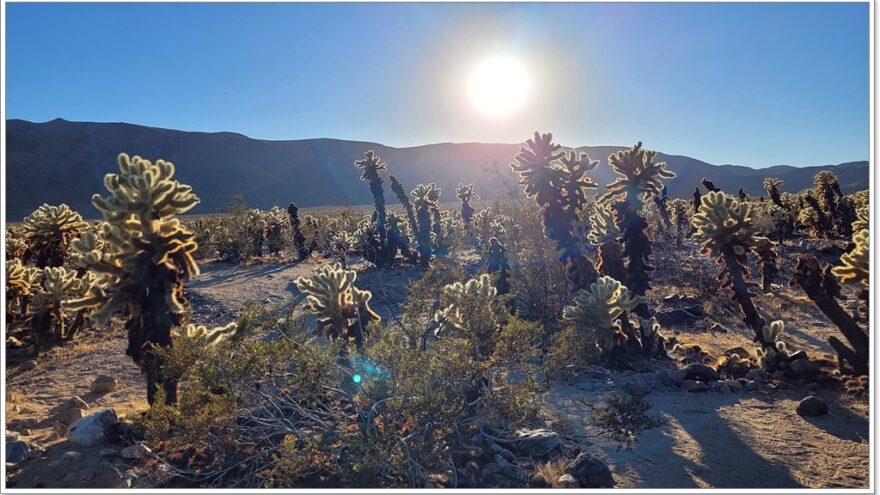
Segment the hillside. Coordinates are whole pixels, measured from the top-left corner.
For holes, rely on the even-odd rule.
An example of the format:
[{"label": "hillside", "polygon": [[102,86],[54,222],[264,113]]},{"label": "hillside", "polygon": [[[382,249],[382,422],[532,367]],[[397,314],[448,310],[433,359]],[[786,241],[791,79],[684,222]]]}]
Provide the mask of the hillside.
[{"label": "hillside", "polygon": [[[442,143],[406,148],[394,148],[375,143],[327,139],[276,141],[261,140],[230,132],[209,133],[172,130],[121,123],[86,123],[56,119],[47,123],[7,120],[6,163],[7,220],[17,221],[44,202],[65,202],[90,217],[97,215],[89,203],[90,195],[102,190],[103,175],[116,169],[115,156],[122,151],[152,159],[163,158],[178,164],[177,176],[183,182],[192,185],[202,201],[195,213],[215,212],[229,204],[233,195],[242,194],[250,205],[262,208],[286,204],[292,200],[304,207],[371,203],[369,189],[359,181],[359,174],[352,165],[366,150],[373,149],[388,163],[391,171],[408,189],[420,182],[436,182],[444,191],[444,200],[453,200],[454,186],[460,182],[474,182],[484,199],[498,192],[491,186],[492,176],[483,170],[483,165],[497,162],[504,173],[510,173],[506,165],[518,150],[521,144]],[[830,169],[837,175],[844,190],[849,192],[869,187],[868,162],[862,161],[824,167],[805,167],[779,166],[761,169],[730,165],[713,165],[690,157],[658,154],[659,160],[666,161],[678,177],[668,182],[670,195],[688,197],[702,177],[709,177],[722,188],[733,191],[741,187],[749,194],[763,194],[762,179],[767,176],[781,177],[785,182],[783,190],[794,191],[809,187],[817,170]],[[609,184],[613,179],[607,164],[607,155],[621,148],[612,146],[586,147],[578,148],[603,162],[593,176],[599,184]],[[390,202],[394,199],[389,190],[386,196]]]}]

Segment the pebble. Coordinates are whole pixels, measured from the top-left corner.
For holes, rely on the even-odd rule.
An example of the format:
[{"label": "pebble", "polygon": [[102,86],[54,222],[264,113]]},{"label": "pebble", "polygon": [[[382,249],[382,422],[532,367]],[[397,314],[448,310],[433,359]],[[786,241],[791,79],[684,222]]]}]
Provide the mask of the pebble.
[{"label": "pebble", "polygon": [[68,451],[63,454],[62,459],[65,460],[69,461],[70,460],[74,460],[82,456],[82,453],[75,451]]},{"label": "pebble", "polygon": [[107,375],[98,375],[93,382],[90,388],[90,391],[96,393],[106,393],[111,392],[116,389],[118,385],[118,381],[115,377]]},{"label": "pebble", "polygon": [[35,360],[30,360],[25,362],[20,365],[19,369],[23,371],[33,370],[34,369],[38,366],[38,362]]}]

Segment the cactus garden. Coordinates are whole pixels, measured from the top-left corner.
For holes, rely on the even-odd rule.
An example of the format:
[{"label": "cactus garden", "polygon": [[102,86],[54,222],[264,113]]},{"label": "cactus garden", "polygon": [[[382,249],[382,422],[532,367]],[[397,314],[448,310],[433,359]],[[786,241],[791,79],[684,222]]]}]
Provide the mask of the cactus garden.
[{"label": "cactus garden", "polygon": [[3,458],[1,491],[274,491],[316,493],[457,490],[468,492],[779,490],[874,490],[872,255],[873,113],[868,112],[874,7],[864,2],[564,3],[26,2],[4,2],[3,249]]}]

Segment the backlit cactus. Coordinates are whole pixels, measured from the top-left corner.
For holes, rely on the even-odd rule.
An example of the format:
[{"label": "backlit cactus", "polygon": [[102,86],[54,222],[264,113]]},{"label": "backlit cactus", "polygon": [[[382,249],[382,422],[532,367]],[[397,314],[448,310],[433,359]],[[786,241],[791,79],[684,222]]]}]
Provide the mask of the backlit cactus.
[{"label": "backlit cactus", "polygon": [[576,290],[586,288],[596,280],[597,274],[592,264],[582,253],[579,243],[572,230],[573,216],[562,190],[566,174],[558,162],[564,155],[558,144],[552,142],[552,134],[541,134],[536,132],[533,138],[528,140],[510,164],[511,169],[518,174],[526,196],[535,200],[543,210],[543,221],[545,235],[556,242],[557,251],[561,252],[560,261],[569,265],[569,275]]},{"label": "backlit cactus", "polygon": [[755,251],[759,258],[758,264],[760,272],[762,276],[762,289],[765,294],[769,294],[771,290],[771,283],[780,270],[779,267],[779,255],[776,248],[776,243],[765,237],[756,237]]},{"label": "backlit cactus", "polygon": [[17,259],[23,259],[27,251],[27,242],[19,230],[7,226],[5,244],[6,250],[5,252],[6,260]]},{"label": "backlit cactus", "polygon": [[316,268],[312,276],[298,278],[295,282],[299,290],[306,295],[305,309],[314,315],[319,329],[332,341],[339,339],[353,343],[359,348],[363,346],[371,324],[380,322],[381,318],[368,306],[373,294],[369,291],[359,289],[353,285],[357,275],[354,270],[347,270],[338,265],[326,265]]},{"label": "backlit cactus", "polygon": [[372,149],[364,153],[364,158],[353,163],[358,168],[362,170],[361,180],[368,181],[373,198],[375,210],[372,220],[375,225],[375,238],[365,244],[365,258],[379,267],[391,266],[397,253],[398,248],[396,244],[389,242],[389,234],[387,230],[387,217],[382,179],[379,172],[388,171],[387,164],[378,157]]},{"label": "backlit cactus", "polygon": [[287,211],[293,234],[293,238],[294,246],[297,252],[298,258],[301,261],[305,260],[310,254],[305,243],[306,239],[303,233],[302,225],[299,216],[299,210],[295,203],[291,202],[288,206]]},{"label": "backlit cactus", "polygon": [[64,204],[53,206],[44,204],[24,219],[22,229],[28,248],[25,261],[34,263],[37,267],[54,266],[52,267],[62,266],[66,260],[66,255],[71,241],[88,228],[88,224],[82,219],[81,215]]},{"label": "backlit cactus", "polygon": [[493,237],[489,239],[489,244],[487,264],[487,269],[490,274],[498,273],[495,285],[498,294],[503,295],[510,292],[509,274],[510,266],[506,249],[497,238]]},{"label": "backlit cactus", "polygon": [[422,265],[427,265],[432,255],[432,241],[434,234],[432,231],[432,223],[433,211],[439,209],[439,205],[437,201],[438,196],[436,190],[436,186],[432,184],[418,184],[410,194],[416,215],[415,234],[417,239],[419,254],[419,260]]},{"label": "backlit cactus", "polygon": [[594,332],[596,344],[603,353],[608,353],[616,349],[622,349],[627,338],[621,330],[621,318],[643,301],[641,296],[631,296],[627,288],[619,281],[607,276],[602,276],[590,286],[589,290],[582,289],[576,294],[573,304],[564,308],[563,313],[563,321],[586,332]]},{"label": "backlit cactus", "polygon": [[480,199],[479,195],[475,192],[473,183],[467,184],[459,183],[456,189],[456,195],[461,203],[461,214],[462,220],[466,229],[470,228],[472,218],[475,210],[469,203],[474,199]]},{"label": "backlit cactus", "polygon": [[[645,204],[661,194],[663,190],[663,180],[674,178],[675,174],[666,168],[666,162],[654,162],[656,152],[643,149],[639,141],[634,147],[619,151],[609,156],[609,164],[618,177],[613,183],[607,186],[607,192],[600,197],[599,201],[614,205],[617,211],[617,219],[621,231],[627,265],[626,284],[635,295],[644,296],[649,288],[650,274],[654,269],[649,263],[649,257],[652,251],[652,243],[646,233],[647,219],[640,213]],[[651,317],[647,304],[643,303],[635,307],[635,311],[642,319]]]},{"label": "backlit cactus", "polygon": [[841,257],[841,265],[832,268],[832,272],[841,282],[860,285],[859,297],[862,302],[859,309],[867,320],[868,315],[870,271],[870,231],[866,228],[858,231],[852,238],[853,248]]},{"label": "backlit cactus", "polygon": [[754,304],[745,282],[745,277],[748,273],[747,255],[756,243],[757,227],[752,223],[751,208],[747,203],[740,202],[721,192],[711,192],[702,197],[701,206],[692,218],[697,237],[701,243],[701,251],[722,267],[722,271],[717,277],[723,287],[730,288],[733,293],[732,299],[739,304],[743,312],[745,324],[755,333],[755,341],[760,343],[763,348],[772,344],[764,341],[763,328],[766,324]]},{"label": "backlit cactus", "polygon": [[476,346],[474,350],[476,356],[487,356],[492,352],[499,323],[493,310],[498,292],[491,279],[486,273],[462,283],[458,282],[444,286],[442,293],[442,308],[435,313],[434,320],[438,327],[435,333],[442,338],[446,334],[458,332],[467,333]]},{"label": "backlit cactus", "polygon": [[17,257],[6,261],[6,276],[5,280],[6,286],[6,309],[7,323],[21,318],[26,314],[28,305],[33,291],[39,280],[40,270],[38,269],[26,266]]},{"label": "backlit cactus", "polygon": [[71,338],[82,324],[82,318],[78,318],[71,327],[67,326],[65,314],[73,309],[67,304],[71,299],[81,296],[91,291],[95,286],[96,278],[94,274],[88,273],[81,277],[75,271],[60,267],[47,267],[42,270],[39,283],[32,288],[32,297],[27,309],[27,316],[33,332],[34,352],[39,354],[46,344],[52,340],[59,341]]},{"label": "backlit cactus", "polygon": [[785,209],[786,207],[781,198],[780,192],[778,188],[784,183],[781,179],[774,177],[768,177],[763,180],[763,185],[770,197],[772,202],[781,208]]},{"label": "backlit cactus", "polygon": [[185,228],[175,216],[187,212],[198,204],[198,199],[190,187],[173,179],[175,168],[171,162],[159,160],[154,163],[137,156],[131,157],[123,153],[118,156],[119,173],[106,175],[104,182],[109,196],[94,195],[91,202],[102,214],[104,221],[102,236],[106,246],[100,260],[88,268],[107,281],[107,287],[94,287],[87,296],[70,303],[72,307],[99,307],[91,319],[106,322],[113,314],[122,313],[129,339],[127,352],[146,374],[148,402],[153,402],[159,386],[163,387],[166,403],[176,403],[177,383],[175,379],[163,376],[161,360],[153,350],[153,346],[168,347],[172,346],[172,328],[181,325],[188,304],[183,291],[184,280],[199,273],[193,255],[197,248],[194,234]]},{"label": "backlit cactus", "polygon": [[601,275],[609,276],[618,280],[626,279],[626,266],[623,258],[622,247],[618,239],[621,233],[616,220],[614,210],[608,205],[604,203],[596,203],[593,214],[589,216],[590,228],[588,235],[590,242],[598,246],[598,260],[597,267]]},{"label": "backlit cactus", "polygon": [[236,323],[232,322],[224,326],[212,328],[210,329],[203,325],[187,324],[179,330],[174,331],[175,336],[182,336],[191,339],[195,339],[200,341],[209,346],[217,344],[234,336],[238,328]]},{"label": "backlit cactus", "polygon": [[599,165],[599,160],[593,160],[585,153],[580,153],[575,150],[570,150],[567,154],[562,156],[559,163],[563,172],[560,185],[567,214],[573,219],[577,219],[577,215],[587,203],[587,191],[598,188],[598,184],[585,174],[595,169]]},{"label": "backlit cactus", "polygon": [[761,347],[756,350],[758,361],[762,368],[774,371],[778,368],[780,362],[788,361],[790,355],[786,343],[779,338],[784,328],[784,324],[780,319],[769,323],[762,328],[762,335],[763,339],[768,345]]}]

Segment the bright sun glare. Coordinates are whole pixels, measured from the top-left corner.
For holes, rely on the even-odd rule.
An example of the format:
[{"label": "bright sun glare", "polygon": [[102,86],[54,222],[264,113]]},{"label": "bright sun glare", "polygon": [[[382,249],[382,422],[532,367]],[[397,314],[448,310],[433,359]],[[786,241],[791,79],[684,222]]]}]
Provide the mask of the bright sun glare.
[{"label": "bright sun glare", "polygon": [[525,70],[521,64],[514,59],[506,57],[493,57],[482,60],[471,72],[469,80],[469,92],[471,99],[478,110],[485,114],[492,116],[503,116],[508,115],[517,110],[525,103],[529,88],[529,81]]}]

